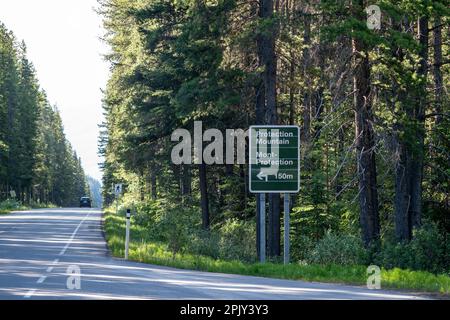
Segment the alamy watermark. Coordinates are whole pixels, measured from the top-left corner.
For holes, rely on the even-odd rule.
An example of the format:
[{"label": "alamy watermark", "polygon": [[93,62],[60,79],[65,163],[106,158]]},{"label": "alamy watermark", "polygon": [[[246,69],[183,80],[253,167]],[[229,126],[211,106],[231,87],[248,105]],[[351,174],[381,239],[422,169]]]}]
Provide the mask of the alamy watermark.
[{"label": "alamy watermark", "polygon": [[[180,142],[172,149],[171,156],[172,162],[177,165],[184,164],[200,164],[204,163],[208,165],[215,164],[235,164],[235,159],[237,164],[246,164],[246,139],[248,136],[248,132],[241,129],[227,129],[225,135],[225,140],[221,131],[217,129],[208,129],[203,133],[202,121],[195,121],[194,126],[193,139],[190,131],[183,129],[177,129],[172,133],[171,142]],[[225,141],[225,160],[224,157],[224,139]],[[210,143],[204,147],[204,142]]]},{"label": "alamy watermark", "polygon": [[379,266],[375,265],[370,265],[367,269],[367,276],[368,274],[367,283],[367,288],[370,289],[381,289],[381,270]]},{"label": "alamy watermark", "polygon": [[375,5],[371,5],[364,9],[368,15],[367,22],[367,27],[371,30],[377,30],[381,29],[381,10],[379,6]]},{"label": "alamy watermark", "polygon": [[[215,129],[209,129],[203,132],[202,121],[194,121],[193,138],[190,131],[185,129],[177,129],[171,134],[171,142],[179,142],[173,148],[171,154],[171,160],[175,165],[186,164],[200,164],[204,163],[208,165],[217,164],[246,164],[246,158],[247,138],[249,138],[249,130],[237,129],[225,129],[225,138],[221,130]],[[272,128],[263,128],[256,131],[251,137],[253,146],[257,146],[256,157],[252,159],[253,164],[258,164],[271,167],[264,169],[267,171],[264,176],[267,181],[267,176],[275,174],[270,169],[277,170],[278,166],[283,165],[291,165],[292,160],[284,160],[279,158],[279,145],[289,144],[288,138],[292,138],[294,133]]]},{"label": "alamy watermark", "polygon": [[75,265],[71,265],[67,268],[66,273],[67,276],[68,274],[67,282],[66,280],[66,285],[67,289],[72,290],[80,290],[81,288],[81,270],[79,266]]}]

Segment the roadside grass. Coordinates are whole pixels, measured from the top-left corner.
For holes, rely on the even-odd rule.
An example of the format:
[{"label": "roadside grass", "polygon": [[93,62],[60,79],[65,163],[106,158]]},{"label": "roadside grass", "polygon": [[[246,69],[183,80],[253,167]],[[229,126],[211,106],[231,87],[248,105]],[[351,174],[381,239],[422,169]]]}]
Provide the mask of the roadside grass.
[{"label": "roadside grass", "polygon": [[[130,234],[129,259],[134,261],[183,269],[255,276],[286,279],[347,284],[365,286],[367,279],[367,266],[357,265],[352,266],[330,265],[302,265],[293,263],[286,266],[281,264],[269,263],[264,264],[256,263],[251,264],[238,261],[230,261],[218,260],[205,256],[194,255],[187,253],[172,253],[164,243],[157,243],[150,240],[146,229],[132,224]],[[438,293],[446,295],[450,294],[450,275],[436,275],[428,272],[405,270],[396,268],[391,270],[381,269],[381,284],[383,289],[388,288]],[[107,242],[112,255],[118,257],[124,257],[125,235],[125,217],[106,211],[104,228]]]},{"label": "roadside grass", "polygon": [[30,209],[28,207],[24,206],[20,203],[14,200],[5,200],[7,201],[0,202],[0,214],[7,214],[11,212],[12,211],[18,211]]},{"label": "roadside grass", "polygon": [[32,209],[47,208],[54,208],[55,206],[51,204],[42,204],[34,203],[30,206],[28,206],[24,205],[17,201],[13,200],[5,200],[7,201],[0,202],[0,215],[4,215],[9,213],[13,211],[23,211]]}]

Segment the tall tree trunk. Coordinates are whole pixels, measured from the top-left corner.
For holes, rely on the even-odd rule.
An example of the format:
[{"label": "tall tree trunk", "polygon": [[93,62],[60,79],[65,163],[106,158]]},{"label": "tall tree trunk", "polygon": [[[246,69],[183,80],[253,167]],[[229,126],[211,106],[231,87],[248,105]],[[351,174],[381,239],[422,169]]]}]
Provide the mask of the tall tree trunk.
[{"label": "tall tree trunk", "polygon": [[311,113],[312,103],[311,86],[312,84],[309,78],[309,70],[311,66],[311,47],[311,34],[310,36],[311,28],[310,18],[307,12],[304,17],[304,27],[303,44],[305,47],[302,54],[303,56],[303,67],[302,74],[305,84],[303,98],[303,110],[302,114],[303,122],[303,127],[301,131],[302,137],[302,141],[307,150],[310,146],[311,140]]},{"label": "tall tree trunk", "polygon": [[139,175],[138,179],[139,183],[139,190],[140,200],[143,201],[145,200],[145,178],[143,170],[139,170]]},{"label": "tall tree trunk", "polygon": [[[366,246],[379,240],[380,233],[380,228],[378,204],[377,183],[375,156],[374,150],[375,146],[373,130],[372,126],[373,118],[371,107],[371,92],[369,59],[367,50],[362,40],[355,38],[352,41],[354,60],[354,77],[353,81],[354,89],[354,100],[356,132],[357,169],[359,188],[360,220],[363,240]],[[363,0],[356,1],[355,14],[358,18],[362,19],[360,12],[363,12],[364,4]]]},{"label": "tall tree trunk", "polygon": [[423,172],[424,150],[425,128],[425,111],[427,103],[427,92],[426,88],[428,68],[428,43],[429,39],[428,18],[424,17],[420,17],[418,24],[419,25],[418,32],[419,42],[421,47],[420,52],[420,64],[418,70],[418,75],[423,79],[418,90],[418,97],[416,106],[415,115],[418,124],[417,137],[417,152],[414,152],[412,175],[412,187],[411,198],[412,220],[412,226],[417,227],[421,225],[422,205],[422,188]]},{"label": "tall tree trunk", "polygon": [[[405,131],[407,127],[411,128],[407,131],[415,135],[401,138],[397,137],[397,154],[398,160],[396,168],[395,205],[395,224],[396,236],[399,241],[411,241],[413,228],[421,225],[422,201],[422,188],[424,145],[424,137],[425,131],[424,124],[424,120],[427,97],[426,92],[427,63],[428,57],[428,19],[422,16],[418,21],[418,37],[421,48],[419,53],[420,59],[419,66],[417,73],[422,80],[415,89],[415,93],[414,105],[411,107],[408,101],[404,102],[404,108],[408,123],[403,123],[399,130]],[[404,99],[404,95],[400,95],[400,99]]]},{"label": "tall tree trunk", "polygon": [[202,222],[202,226],[204,230],[209,230],[210,224],[210,220],[209,203],[207,185],[207,178],[206,165],[203,161],[203,163],[198,165],[199,169],[199,181],[201,197]]},{"label": "tall tree trunk", "polygon": [[[275,25],[271,30],[265,30],[266,32],[261,36],[262,40],[262,58],[265,69],[264,70],[264,81],[266,105],[266,118],[268,124],[278,124],[277,109],[277,105],[276,101],[277,97],[276,85],[277,79],[277,60],[275,52],[275,38],[277,30]],[[266,19],[273,18],[274,5],[272,0],[260,0],[261,18]]]},{"label": "tall tree trunk", "polygon": [[280,242],[280,202],[281,204],[280,197],[280,193],[269,193],[269,207],[268,230],[268,257],[276,257],[280,256],[281,251]]},{"label": "tall tree trunk", "polygon": [[[256,93],[256,125],[262,125],[266,124],[266,94],[264,77],[264,73],[261,73],[259,81],[257,84],[255,89]],[[258,259],[260,256],[260,217],[261,213],[260,198],[259,192],[256,196],[256,243],[257,253]],[[265,39],[260,33],[257,37],[257,45],[258,63],[260,68],[263,68],[265,64],[264,59],[264,53]],[[258,14],[259,18],[263,18],[263,13],[261,0],[259,4]]]},{"label": "tall tree trunk", "polygon": [[156,200],[157,198],[157,182],[156,175],[154,167],[151,172],[151,194],[152,200]]},{"label": "tall tree trunk", "polygon": [[[401,137],[401,133],[404,129],[404,124],[399,122],[394,125],[395,154],[396,154],[395,177],[395,191],[394,204],[395,230],[396,236],[399,241],[408,241],[411,237],[411,231],[412,231],[409,211],[410,197],[409,193],[410,185],[410,156],[405,143]],[[393,88],[395,93],[396,93],[396,101],[402,104],[407,104],[405,91],[400,88],[399,83],[393,82]],[[405,55],[402,48],[396,47],[393,51],[393,56],[400,61],[404,61]],[[401,32],[402,28],[400,24],[394,22],[393,26],[396,31]],[[406,114],[409,114],[407,107],[403,106]],[[395,110],[395,105],[393,105],[391,109]]]},{"label": "tall tree trunk", "polygon": [[243,165],[239,165],[240,186],[240,188],[241,202],[240,207],[243,211],[246,208],[247,204],[247,196],[248,192],[247,185],[247,181],[248,181],[245,170],[245,166]]},{"label": "tall tree trunk", "polygon": [[[262,59],[264,66],[264,81],[266,104],[266,119],[268,124],[276,125],[278,123],[277,106],[277,90],[276,86],[277,82],[277,59],[275,51],[275,40],[277,32],[277,26],[274,24],[270,30],[264,30],[266,31],[261,37],[261,45]],[[280,252],[280,194],[269,194],[269,219],[268,227],[269,231],[268,240],[268,253],[270,257],[279,256]],[[260,0],[260,17],[263,19],[268,19],[273,18],[274,8],[273,0]]]},{"label": "tall tree trunk", "polygon": [[290,63],[290,71],[289,98],[289,125],[294,125],[295,121],[295,93],[296,89],[294,85],[295,79],[295,70],[294,55],[295,54],[291,53],[291,57],[292,61]]},{"label": "tall tree trunk", "polygon": [[434,79],[434,94],[435,100],[434,107],[436,115],[435,120],[436,124],[439,124],[442,120],[442,108],[443,86],[443,80],[441,68],[442,62],[442,32],[441,19],[438,15],[435,19],[434,28],[434,45],[433,43],[434,51],[434,65],[433,69]]},{"label": "tall tree trunk", "polygon": [[337,169],[338,171],[335,178],[335,196],[336,200],[340,200],[341,198],[341,193],[343,189],[342,178],[342,167],[341,169],[342,162],[345,159],[344,144],[345,139],[344,130],[343,126],[341,126],[338,131],[338,136],[336,149],[337,157],[339,160],[337,164]]},{"label": "tall tree trunk", "polygon": [[191,193],[191,180],[192,182],[191,174],[191,170],[190,165],[184,164],[183,164],[181,168],[182,172],[182,195],[185,196],[189,196]]},{"label": "tall tree trunk", "polygon": [[[295,125],[295,118],[296,114],[295,109],[295,95],[298,90],[295,79],[296,71],[296,48],[291,46],[289,53],[290,53],[289,72],[289,121],[289,125]],[[292,36],[297,36],[298,32],[298,28],[295,26],[294,19],[294,13],[296,8],[295,1],[291,1],[287,0],[285,4],[285,15],[289,25],[289,31]]]}]

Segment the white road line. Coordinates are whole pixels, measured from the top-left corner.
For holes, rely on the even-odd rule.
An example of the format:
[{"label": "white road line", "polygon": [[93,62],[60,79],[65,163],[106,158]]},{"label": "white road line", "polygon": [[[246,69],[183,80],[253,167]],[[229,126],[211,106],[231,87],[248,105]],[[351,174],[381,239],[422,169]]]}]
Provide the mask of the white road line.
[{"label": "white road line", "polygon": [[25,298],[31,298],[33,296],[36,291],[36,289],[32,289],[31,291],[30,289],[24,297]]},{"label": "white road line", "polygon": [[90,211],[83,219],[79,224],[72,234],[71,237],[59,254],[60,256],[64,255],[66,251],[73,241],[76,235],[76,234],[83,223],[89,216],[91,213]]},{"label": "white road line", "polygon": [[40,284],[44,282],[47,277],[48,276],[41,276],[37,281],[38,284]]},{"label": "white road line", "polygon": [[[91,212],[89,212],[83,219],[79,224],[72,234],[69,240],[59,254],[60,256],[64,255],[66,251],[69,247],[70,245],[73,241],[79,229],[85,220],[90,216]],[[46,271],[49,273],[53,270],[54,266],[59,263],[59,259],[55,259],[52,263],[50,267],[48,267]],[[37,290],[38,289],[30,289],[24,297],[25,298],[30,298],[34,295]],[[47,277],[48,276],[41,276],[37,281],[38,285],[44,282]],[[1,233],[5,231],[0,232]]]},{"label": "white road line", "polygon": [[48,267],[46,271],[48,273],[52,272],[52,269],[53,271],[55,265],[58,264],[59,260],[60,259],[56,259],[52,262],[51,266]]}]

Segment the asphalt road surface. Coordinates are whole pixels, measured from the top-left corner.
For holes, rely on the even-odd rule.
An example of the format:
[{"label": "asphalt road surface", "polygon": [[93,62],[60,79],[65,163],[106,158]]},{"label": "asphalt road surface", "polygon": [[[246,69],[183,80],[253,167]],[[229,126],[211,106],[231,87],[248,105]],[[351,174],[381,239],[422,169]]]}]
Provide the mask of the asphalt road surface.
[{"label": "asphalt road surface", "polygon": [[361,287],[274,279],[183,270],[131,262],[111,257],[108,253],[101,226],[102,212],[96,209],[67,208],[69,209],[48,209],[19,212],[0,216],[0,299],[177,299],[241,299],[245,300],[286,299],[419,299],[425,297],[391,291],[371,290]]}]

